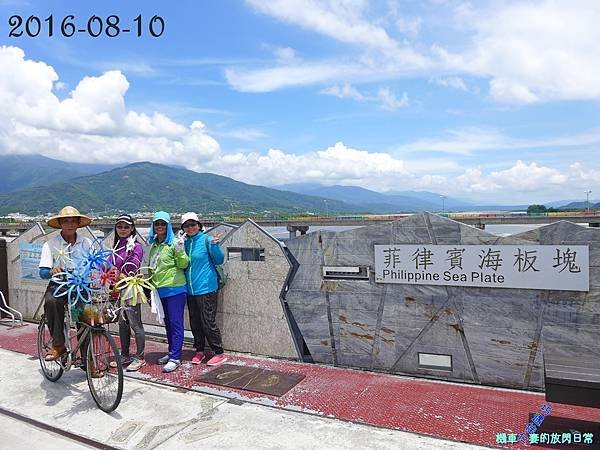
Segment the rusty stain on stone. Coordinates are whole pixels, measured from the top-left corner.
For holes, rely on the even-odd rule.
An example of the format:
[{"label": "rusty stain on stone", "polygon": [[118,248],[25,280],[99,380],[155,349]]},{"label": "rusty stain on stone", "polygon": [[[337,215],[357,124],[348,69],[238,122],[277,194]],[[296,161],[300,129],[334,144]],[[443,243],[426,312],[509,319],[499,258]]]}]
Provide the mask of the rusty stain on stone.
[{"label": "rusty stain on stone", "polygon": [[339,315],[339,319],[341,322],[348,323],[347,317],[345,315],[341,314]]},{"label": "rusty stain on stone", "polygon": [[527,348],[531,350],[537,351],[539,343],[535,341],[533,341],[527,345]]},{"label": "rusty stain on stone", "polygon": [[450,326],[456,330],[457,332],[462,333],[464,334],[464,330],[458,323],[456,324],[451,324]]},{"label": "rusty stain on stone", "polygon": [[321,340],[320,343],[324,346],[329,346],[329,341],[327,340]]},{"label": "rusty stain on stone", "polygon": [[405,297],[405,304],[408,305],[409,303],[413,303],[417,301],[414,298],[410,297]]},{"label": "rusty stain on stone", "polygon": [[511,344],[511,342],[509,341],[496,339],[492,338],[491,341],[500,343],[501,344]]},{"label": "rusty stain on stone", "polygon": [[368,325],[360,323],[361,322],[352,322],[352,326],[353,325],[360,328],[364,330],[368,330],[369,329]]},{"label": "rusty stain on stone", "polygon": [[385,327],[381,327],[381,331],[385,332],[386,333],[393,334],[394,332],[395,331]]},{"label": "rusty stain on stone", "polygon": [[351,335],[358,338],[363,339],[372,340],[374,339],[373,336],[366,334],[360,334],[352,332],[349,334]]},{"label": "rusty stain on stone", "polygon": [[323,280],[321,285],[321,289],[327,291],[336,291],[338,286],[338,284],[336,281],[328,280]]}]

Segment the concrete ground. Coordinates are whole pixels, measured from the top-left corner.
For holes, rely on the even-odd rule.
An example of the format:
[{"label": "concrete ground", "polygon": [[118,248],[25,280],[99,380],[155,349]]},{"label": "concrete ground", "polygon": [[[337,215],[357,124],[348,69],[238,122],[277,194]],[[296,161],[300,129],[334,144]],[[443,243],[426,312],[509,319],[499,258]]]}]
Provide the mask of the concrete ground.
[{"label": "concrete ground", "polygon": [[[516,448],[531,448],[528,444],[498,443],[503,435],[512,439],[525,429],[533,413],[539,412],[546,401],[543,393],[489,387],[385,374],[232,353],[227,353],[227,364],[282,372],[304,376],[302,380],[288,391],[278,395],[252,391],[250,385],[238,388],[212,384],[205,379],[215,368],[189,363],[194,350],[183,349],[182,366],[174,372],[165,374],[156,362],[166,351],[166,344],[149,339],[146,343],[146,365],[138,372],[127,372],[123,402],[111,416],[98,411],[88,391],[83,372],[79,370],[70,371],[56,385],[44,380],[38,366],[35,323],[13,328],[0,322],[0,348],[4,352],[0,358],[0,413],[6,409],[49,423],[59,422],[62,427],[75,423],[72,431],[110,444],[110,448],[166,448],[171,445],[194,448],[205,447],[308,448],[353,448],[358,446],[368,448],[479,448],[474,446]],[[539,448],[557,449],[600,448],[600,409],[550,403],[552,410],[541,429],[545,434],[587,430],[595,435],[593,445],[535,444]],[[15,365],[18,360],[25,364],[22,368]]]},{"label": "concrete ground", "polygon": [[[84,372],[78,369],[69,370],[57,383],[52,383],[43,378],[37,358],[0,348],[0,408],[12,412],[116,448],[135,449],[258,448],[292,448],[431,449],[477,449],[482,447],[399,431],[381,428],[244,402],[144,381],[127,377],[122,402],[115,412],[107,415],[97,408],[89,392]],[[0,414],[0,425],[3,431],[2,443],[17,449],[40,448],[87,448],[83,445]]]},{"label": "concrete ground", "polygon": [[42,431],[34,426],[13,418],[0,414],[0,428],[2,431],[2,441],[4,445],[12,450],[30,450],[34,448],[48,450],[58,450],[71,449],[76,450],[90,448],[87,446],[73,441],[65,437]]}]

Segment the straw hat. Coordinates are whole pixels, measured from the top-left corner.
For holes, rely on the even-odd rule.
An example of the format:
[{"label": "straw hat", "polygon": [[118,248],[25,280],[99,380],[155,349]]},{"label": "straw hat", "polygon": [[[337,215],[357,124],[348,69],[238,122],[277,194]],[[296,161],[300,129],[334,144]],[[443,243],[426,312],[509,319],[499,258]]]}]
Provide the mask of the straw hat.
[{"label": "straw hat", "polygon": [[47,225],[53,228],[60,229],[59,219],[69,217],[78,217],[80,220],[78,228],[84,227],[89,225],[92,221],[88,216],[83,215],[75,208],[71,206],[65,206],[59,211],[58,215],[53,216],[47,220]]}]

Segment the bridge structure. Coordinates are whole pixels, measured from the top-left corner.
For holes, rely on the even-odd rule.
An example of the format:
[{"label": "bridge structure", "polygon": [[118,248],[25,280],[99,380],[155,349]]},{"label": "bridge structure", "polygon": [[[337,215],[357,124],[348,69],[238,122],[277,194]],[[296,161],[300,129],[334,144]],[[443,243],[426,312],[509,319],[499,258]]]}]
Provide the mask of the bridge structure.
[{"label": "bridge structure", "polygon": [[[292,238],[298,233],[306,234],[311,226],[365,226],[377,223],[388,222],[410,216],[410,214],[404,215],[325,216],[310,218],[287,219],[269,218],[250,218],[257,224],[263,227],[286,227]],[[563,220],[578,223],[587,223],[591,227],[600,227],[600,214],[590,215],[583,215],[577,212],[571,215],[549,216],[537,216],[502,214],[476,214],[466,213],[461,216],[453,215],[452,220],[483,229],[488,225],[525,224],[548,224]],[[37,222],[15,222],[13,223],[0,223],[0,235],[4,236],[21,233],[31,228]],[[234,225],[238,225],[244,222],[246,218],[239,217],[225,218],[221,220],[210,218],[202,218],[202,224],[208,228],[223,222]],[[97,219],[92,222],[91,228],[100,230],[107,234],[114,229],[114,219]],[[151,223],[151,218],[136,219],[136,226],[140,228],[149,227]],[[180,225],[175,219],[173,225],[177,230]]]}]

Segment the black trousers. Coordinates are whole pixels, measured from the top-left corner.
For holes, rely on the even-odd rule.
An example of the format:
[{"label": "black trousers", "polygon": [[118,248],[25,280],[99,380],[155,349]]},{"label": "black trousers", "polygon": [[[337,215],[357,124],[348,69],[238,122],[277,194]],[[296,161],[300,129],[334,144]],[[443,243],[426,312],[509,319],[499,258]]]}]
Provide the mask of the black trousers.
[{"label": "black trousers", "polygon": [[[65,311],[68,299],[66,295],[55,297],[54,293],[59,286],[55,283],[51,281],[48,285],[44,295],[44,311],[49,331],[52,337],[53,346],[65,346],[65,333],[64,329]],[[89,344],[89,336],[81,342],[80,349],[83,361],[85,361],[84,357],[87,353],[87,349]],[[77,322],[77,330],[79,331],[82,326]]]},{"label": "black trousers", "polygon": [[218,299],[218,295],[216,291],[211,293],[200,295],[188,295],[187,302],[190,324],[194,340],[194,345],[198,353],[203,352],[206,340],[214,354],[223,354],[223,350],[221,334],[216,322],[216,318]]},{"label": "black trousers", "polygon": [[44,311],[49,331],[52,337],[53,346],[63,346],[65,343],[64,322],[65,318],[65,309],[67,302],[67,296],[54,297],[54,293],[58,286],[57,284],[51,281],[48,285],[44,295]]},{"label": "black trousers", "polygon": [[145,340],[145,332],[141,317],[141,304],[138,303],[134,306],[127,306],[123,309],[119,319],[119,333],[121,345],[121,355],[124,357],[129,357],[130,353],[129,349],[131,337],[131,329],[133,329],[136,343],[136,357],[144,360]]}]

